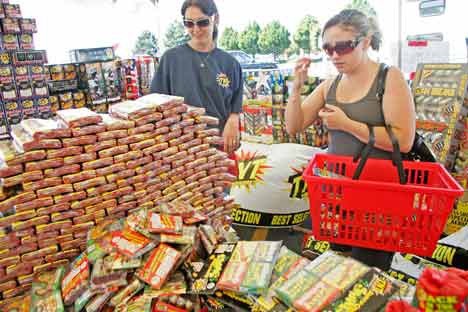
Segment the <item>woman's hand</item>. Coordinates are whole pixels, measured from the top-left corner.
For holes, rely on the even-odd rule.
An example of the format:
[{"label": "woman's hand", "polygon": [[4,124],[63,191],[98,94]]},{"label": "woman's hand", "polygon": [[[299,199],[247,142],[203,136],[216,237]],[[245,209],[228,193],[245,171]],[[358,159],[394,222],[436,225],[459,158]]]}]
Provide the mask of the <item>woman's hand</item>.
[{"label": "woman's hand", "polygon": [[319,112],[318,116],[322,119],[324,124],[326,125],[328,129],[339,130],[346,130],[347,126],[351,120],[341,109],[336,106],[326,104]]},{"label": "woman's hand", "polygon": [[233,152],[238,148],[240,144],[239,121],[239,114],[231,114],[226,123],[223,131],[224,151],[229,154]]},{"label": "woman's hand", "polygon": [[299,59],[298,59],[295,66],[294,71],[294,78],[295,76],[294,84],[294,88],[300,90],[308,78],[308,70],[310,66],[311,62],[311,59],[307,57],[303,57]]}]

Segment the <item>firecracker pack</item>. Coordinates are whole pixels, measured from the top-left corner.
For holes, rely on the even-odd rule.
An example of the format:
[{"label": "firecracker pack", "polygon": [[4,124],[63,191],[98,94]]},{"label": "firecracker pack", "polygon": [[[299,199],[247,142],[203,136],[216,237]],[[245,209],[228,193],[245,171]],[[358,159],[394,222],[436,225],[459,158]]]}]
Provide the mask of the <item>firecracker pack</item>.
[{"label": "firecracker pack", "polygon": [[122,80],[122,87],[121,85],[122,93],[122,98],[127,99],[133,100],[139,97],[138,73],[136,61],[135,59],[125,59],[120,61],[120,69]]},{"label": "firecracker pack", "polygon": [[263,293],[269,286],[273,268],[279,253],[281,246],[281,242],[253,242],[243,241],[238,243],[230,259],[217,283],[217,287],[222,290],[228,290],[241,293],[258,294]]},{"label": "firecracker pack", "polygon": [[140,90],[140,95],[146,95],[150,93],[151,83],[158,66],[159,62],[158,58],[150,56],[137,56],[136,60],[138,75],[138,82]]},{"label": "firecracker pack", "polygon": [[464,121],[467,115],[467,109],[464,103],[465,101],[468,76],[468,68],[466,64],[419,64],[412,86],[416,108],[417,130],[424,138],[426,143],[436,157],[438,161],[445,165],[447,169],[452,170],[455,165],[455,158],[458,152],[460,139],[464,131]]},{"label": "firecracker pack", "polygon": [[272,144],[273,142],[272,108],[270,107],[249,105],[243,105],[243,111],[240,117],[240,121],[241,125],[240,128],[242,140],[249,142],[268,144]]},{"label": "firecracker pack", "polygon": [[[133,270],[141,282],[158,287],[169,277],[167,267],[177,268],[197,249],[200,254],[207,253],[206,245],[197,239],[201,222],[207,225],[203,232],[214,246],[230,235],[224,236],[233,204],[215,184],[233,180],[228,174],[218,175],[211,170],[223,165],[228,156],[207,142],[216,142],[213,131],[204,130],[204,123],[212,120],[203,117],[203,110],[186,107],[181,98],[162,95],[153,95],[131,103],[114,104],[109,115],[96,113],[87,108],[58,110],[55,119],[23,119],[14,128],[14,140],[0,144],[0,176],[2,187],[0,198],[0,272],[3,286],[0,290],[0,307],[8,299],[20,296],[31,288],[29,275],[65,265],[68,278],[61,286],[68,293],[65,306],[78,304],[82,309],[96,309],[108,301],[129,283],[119,271]],[[70,264],[71,260],[84,252],[90,266],[89,283],[77,267],[80,260]],[[149,217],[154,214],[171,216],[171,222],[156,222]],[[196,164],[201,160],[207,164],[209,158],[216,164],[208,169]],[[14,117],[16,107],[12,106],[8,115]],[[181,162],[178,153],[189,160]],[[164,116],[163,112],[169,110],[173,113]],[[88,285],[86,290],[81,289],[83,284]]]}]

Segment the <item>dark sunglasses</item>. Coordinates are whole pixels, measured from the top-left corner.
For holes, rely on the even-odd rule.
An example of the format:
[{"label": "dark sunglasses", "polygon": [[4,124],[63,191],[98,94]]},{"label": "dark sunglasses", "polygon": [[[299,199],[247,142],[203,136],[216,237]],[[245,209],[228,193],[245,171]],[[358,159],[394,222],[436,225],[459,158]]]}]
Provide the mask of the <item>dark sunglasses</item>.
[{"label": "dark sunglasses", "polygon": [[334,53],[335,52],[340,56],[345,55],[352,52],[357,46],[363,38],[357,38],[353,40],[343,41],[337,41],[333,47],[332,45],[327,43],[323,44],[322,48],[326,53],[328,55],[331,57]]},{"label": "dark sunglasses", "polygon": [[188,28],[192,28],[196,25],[201,28],[202,27],[206,27],[210,25],[210,19],[208,18],[204,19],[201,19],[196,21],[185,19],[183,21],[184,26]]}]

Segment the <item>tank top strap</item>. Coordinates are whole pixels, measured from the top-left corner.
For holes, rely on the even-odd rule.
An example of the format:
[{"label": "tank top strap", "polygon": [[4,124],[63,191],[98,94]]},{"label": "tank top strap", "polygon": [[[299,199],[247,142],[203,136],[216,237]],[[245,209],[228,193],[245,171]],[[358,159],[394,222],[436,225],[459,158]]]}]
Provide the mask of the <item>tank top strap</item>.
[{"label": "tank top strap", "polygon": [[333,81],[328,91],[326,98],[326,103],[329,104],[337,104],[336,95],[337,86],[342,78],[342,74],[339,74]]}]

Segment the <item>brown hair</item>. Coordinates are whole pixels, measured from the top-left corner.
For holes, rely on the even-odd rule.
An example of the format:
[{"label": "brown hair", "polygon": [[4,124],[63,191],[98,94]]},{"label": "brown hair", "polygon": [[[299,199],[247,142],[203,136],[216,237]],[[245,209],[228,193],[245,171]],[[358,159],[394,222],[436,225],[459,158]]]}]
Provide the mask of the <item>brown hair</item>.
[{"label": "brown hair", "polygon": [[[204,14],[211,17],[217,15],[218,15],[218,10],[216,5],[214,1],[212,0],[185,0],[182,6],[181,11],[182,16],[185,17],[185,15],[186,11],[189,7],[194,6],[198,7]],[[215,23],[213,33],[213,40],[216,41],[218,36],[218,27]]]},{"label": "brown hair", "polygon": [[382,34],[380,30],[376,20],[374,18],[366,16],[365,14],[358,10],[352,9],[345,9],[330,19],[325,25],[322,32],[322,37],[327,29],[336,26],[340,26],[346,28],[351,27],[357,32],[359,36],[366,37],[371,35],[371,42],[370,44],[372,48],[377,51],[379,50],[382,40]]}]

